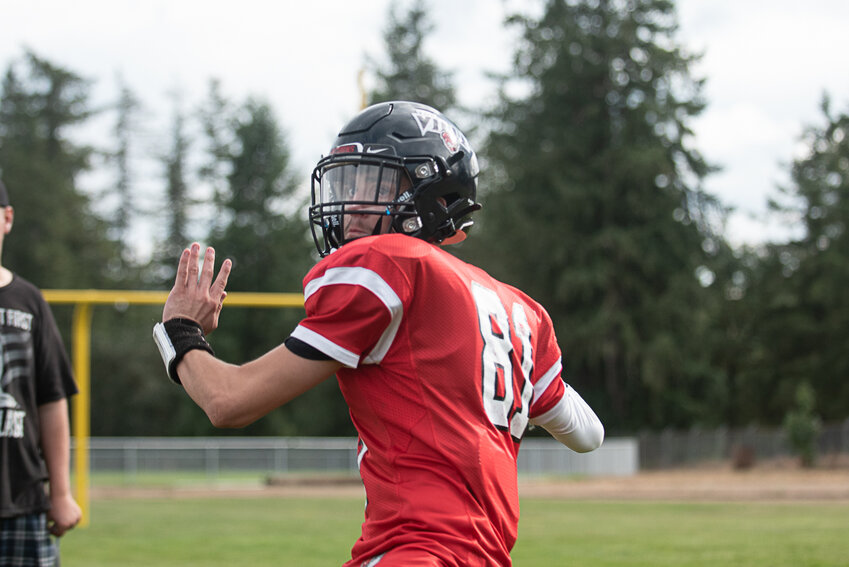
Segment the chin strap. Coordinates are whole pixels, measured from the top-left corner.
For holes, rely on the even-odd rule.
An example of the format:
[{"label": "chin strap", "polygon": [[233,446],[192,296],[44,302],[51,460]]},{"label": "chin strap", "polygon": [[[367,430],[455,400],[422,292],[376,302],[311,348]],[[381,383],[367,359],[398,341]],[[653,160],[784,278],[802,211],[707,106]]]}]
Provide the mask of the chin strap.
[{"label": "chin strap", "polygon": [[463,230],[457,230],[453,235],[441,241],[439,245],[450,245],[459,243],[465,240],[468,234]]}]

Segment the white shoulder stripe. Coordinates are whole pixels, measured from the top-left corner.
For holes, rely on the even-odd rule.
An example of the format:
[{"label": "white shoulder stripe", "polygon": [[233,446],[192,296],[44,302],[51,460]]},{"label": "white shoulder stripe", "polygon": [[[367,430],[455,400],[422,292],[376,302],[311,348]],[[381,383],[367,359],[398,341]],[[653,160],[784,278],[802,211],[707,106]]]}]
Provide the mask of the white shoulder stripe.
[{"label": "white shoulder stripe", "polygon": [[298,325],[291,333],[292,336],[306,343],[348,367],[357,368],[360,356],[338,345],[321,335],[305,327]]},{"label": "white shoulder stripe", "polygon": [[304,291],[305,301],[314,293],[323,286],[340,284],[361,286],[373,293],[387,308],[390,314],[390,322],[372,351],[362,361],[367,364],[376,364],[381,361],[390,348],[399,328],[403,315],[403,306],[401,300],[392,288],[375,272],[369,269],[361,267],[339,267],[326,270],[324,275],[309,282]]},{"label": "white shoulder stripe", "polygon": [[547,389],[553,381],[559,377],[562,371],[562,359],[560,357],[554,364],[534,385],[534,400],[538,399]]}]

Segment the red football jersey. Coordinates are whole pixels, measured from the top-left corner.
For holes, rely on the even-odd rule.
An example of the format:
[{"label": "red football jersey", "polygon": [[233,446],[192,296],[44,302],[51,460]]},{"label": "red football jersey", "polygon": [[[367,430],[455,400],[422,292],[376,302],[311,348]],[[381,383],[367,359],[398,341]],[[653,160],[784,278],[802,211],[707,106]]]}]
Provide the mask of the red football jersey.
[{"label": "red football jersey", "polygon": [[351,567],[399,547],[426,549],[449,565],[509,565],[518,525],[517,452],[529,419],[550,410],[564,393],[559,350],[549,317],[542,307],[522,292],[496,280],[483,271],[422,240],[397,234],[355,239],[319,262],[304,279],[306,317],[292,334],[344,364],[336,376],[359,435],[359,466],[367,501],[361,538],[353,545]]}]

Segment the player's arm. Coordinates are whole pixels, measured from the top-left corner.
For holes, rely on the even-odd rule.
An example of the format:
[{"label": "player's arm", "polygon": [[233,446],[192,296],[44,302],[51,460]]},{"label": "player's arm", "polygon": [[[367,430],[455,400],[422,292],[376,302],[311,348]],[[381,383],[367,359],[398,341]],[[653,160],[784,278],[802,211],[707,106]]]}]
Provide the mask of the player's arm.
[{"label": "player's arm", "polygon": [[226,363],[199,349],[189,351],[177,366],[178,375],[188,394],[206,413],[213,425],[225,428],[239,428],[250,424],[332,376],[342,365],[334,360],[310,360],[294,354],[283,344],[253,361],[240,366]]},{"label": "player's arm", "polygon": [[537,377],[534,384],[534,406],[530,413],[530,423],[544,428],[557,440],[576,452],[588,452],[596,449],[602,444],[604,437],[603,425],[593,410],[572,387],[563,381],[561,353],[555,337],[551,320],[547,313],[540,307],[539,315],[542,322],[538,329],[539,339],[536,357],[535,368],[548,369]]},{"label": "player's arm", "polygon": [[225,289],[231,266],[229,259],[224,261],[218,275],[213,279],[214,249],[206,248],[202,269],[199,265],[200,246],[196,243],[183,252],[178,266],[176,279],[163,310],[163,323],[154,328],[154,337],[165,362],[170,377],[183,385],[190,396],[207,414],[213,424],[219,427],[244,427],[333,375],[342,364],[333,360],[312,360],[296,355],[284,345],[279,346],[254,361],[239,366],[226,363],[213,356],[204,336],[217,328],[219,315],[226,295]]},{"label": "player's arm", "polygon": [[569,448],[577,452],[588,452],[596,449],[602,444],[604,437],[604,429],[602,423],[592,409],[571,386],[566,385],[562,397],[550,410],[530,420],[532,424],[543,427],[556,439]]},{"label": "player's arm", "polygon": [[48,483],[51,508],[48,514],[48,528],[54,536],[59,537],[77,525],[81,518],[81,510],[71,494],[69,469],[70,459],[70,432],[67,400],[63,398],[57,401],[39,405],[38,412],[41,436],[40,443],[48,473]]}]

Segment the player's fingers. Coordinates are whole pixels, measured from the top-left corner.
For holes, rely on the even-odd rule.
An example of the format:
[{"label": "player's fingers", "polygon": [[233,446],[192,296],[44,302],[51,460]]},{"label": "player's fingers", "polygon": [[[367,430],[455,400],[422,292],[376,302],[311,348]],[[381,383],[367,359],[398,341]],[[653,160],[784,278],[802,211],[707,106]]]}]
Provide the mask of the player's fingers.
[{"label": "player's fingers", "polygon": [[211,247],[207,247],[205,253],[200,277],[199,286],[201,290],[205,289],[209,289],[213,281],[213,277],[215,260],[215,250]]},{"label": "player's fingers", "polygon": [[190,253],[189,249],[184,249],[179,260],[175,282],[175,287],[185,287],[187,283],[189,259]]},{"label": "player's fingers", "polygon": [[219,303],[223,302],[226,292],[225,290],[232,267],[232,263],[230,259],[225,259],[213,284],[210,291],[213,297],[218,299]]},{"label": "player's fingers", "polygon": [[55,537],[60,537],[64,534],[66,530],[56,521],[48,522],[48,529],[49,533]]},{"label": "player's fingers", "polygon": [[200,245],[196,242],[191,245],[188,262],[187,285],[191,286],[193,285],[197,285],[199,274],[199,255]]}]

